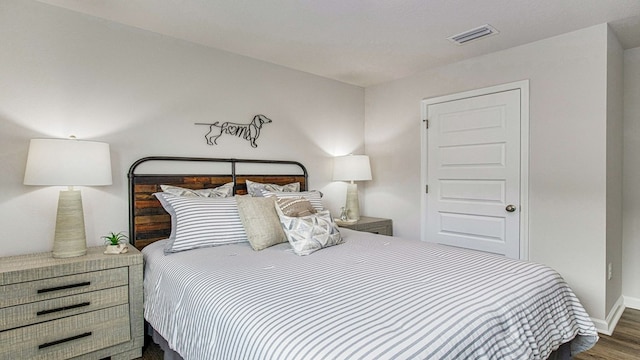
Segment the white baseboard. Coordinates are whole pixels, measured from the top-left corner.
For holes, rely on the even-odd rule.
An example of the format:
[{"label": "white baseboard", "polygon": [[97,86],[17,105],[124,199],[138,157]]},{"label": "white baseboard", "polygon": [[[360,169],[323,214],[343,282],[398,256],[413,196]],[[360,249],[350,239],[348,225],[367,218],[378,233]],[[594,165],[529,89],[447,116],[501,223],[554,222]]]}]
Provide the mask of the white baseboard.
[{"label": "white baseboard", "polygon": [[624,298],[624,303],[625,307],[630,308],[637,310],[640,310],[640,299],[638,298],[623,296]]},{"label": "white baseboard", "polygon": [[606,335],[610,335],[610,333],[608,334],[608,325],[606,321],[604,320],[599,319],[595,318],[592,317],[591,319],[595,326],[597,331],[600,333],[606,334]]},{"label": "white baseboard", "polygon": [[624,311],[626,303],[627,298],[620,296],[618,300],[617,300],[609,314],[605,320],[592,318],[598,332],[608,336],[612,335],[614,330]]}]

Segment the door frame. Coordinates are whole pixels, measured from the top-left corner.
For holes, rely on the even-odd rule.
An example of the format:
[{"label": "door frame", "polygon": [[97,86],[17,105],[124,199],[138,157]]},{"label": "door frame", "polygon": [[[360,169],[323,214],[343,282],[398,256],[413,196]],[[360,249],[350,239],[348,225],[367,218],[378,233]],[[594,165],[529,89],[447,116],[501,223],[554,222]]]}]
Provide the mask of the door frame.
[{"label": "door frame", "polygon": [[520,225],[519,234],[520,238],[519,255],[521,260],[529,260],[529,205],[528,201],[529,193],[529,79],[514,82],[431,98],[426,98],[421,101],[421,121],[422,125],[421,138],[421,182],[422,186],[421,207],[421,240],[426,241],[427,224],[426,219],[428,200],[426,190],[428,175],[428,157],[427,153],[428,147],[428,136],[426,124],[428,106],[440,103],[453,101],[495,93],[516,90],[520,90],[520,205]]}]

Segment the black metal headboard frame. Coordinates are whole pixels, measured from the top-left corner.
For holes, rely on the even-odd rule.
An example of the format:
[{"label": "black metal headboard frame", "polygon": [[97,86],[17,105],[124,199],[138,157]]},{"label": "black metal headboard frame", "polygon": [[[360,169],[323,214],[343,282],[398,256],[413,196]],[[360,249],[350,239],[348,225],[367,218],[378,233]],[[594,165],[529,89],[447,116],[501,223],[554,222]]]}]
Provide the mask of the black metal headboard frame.
[{"label": "black metal headboard frame", "polygon": [[[234,193],[238,193],[239,186],[238,177],[275,177],[290,176],[303,177],[304,179],[301,190],[307,190],[308,186],[308,173],[304,165],[296,161],[278,160],[242,159],[226,158],[183,157],[165,156],[152,156],[142,158],[134,162],[129,169],[128,174],[129,208],[129,240],[132,245],[136,245],[135,230],[135,214],[136,210],[135,205],[136,197],[135,186],[140,179],[147,178],[164,178],[213,176],[218,177],[229,176],[233,179],[234,187]],[[153,162],[183,162],[229,163],[231,167],[230,173],[220,174],[175,174],[168,172],[160,174],[136,174],[137,167],[144,163]],[[237,174],[236,164],[262,164],[291,165],[299,167],[302,173],[293,175],[287,174],[270,174],[266,175],[252,174]]]}]

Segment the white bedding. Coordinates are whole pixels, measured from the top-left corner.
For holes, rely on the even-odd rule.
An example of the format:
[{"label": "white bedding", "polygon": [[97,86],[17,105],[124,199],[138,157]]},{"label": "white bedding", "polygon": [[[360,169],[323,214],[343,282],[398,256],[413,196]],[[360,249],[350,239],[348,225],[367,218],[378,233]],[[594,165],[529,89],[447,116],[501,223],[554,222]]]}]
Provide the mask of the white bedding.
[{"label": "white bedding", "polygon": [[572,291],[555,271],[542,265],[471,251],[426,243],[340,229],[346,243],[318,251],[308,256],[295,256],[287,242],[256,252],[246,243],[199,249],[164,256],[162,240],[143,249],[145,260],[145,318],[184,359],[496,359],[545,359],[563,343],[571,341],[572,354],[590,348],[598,339],[595,327]]}]

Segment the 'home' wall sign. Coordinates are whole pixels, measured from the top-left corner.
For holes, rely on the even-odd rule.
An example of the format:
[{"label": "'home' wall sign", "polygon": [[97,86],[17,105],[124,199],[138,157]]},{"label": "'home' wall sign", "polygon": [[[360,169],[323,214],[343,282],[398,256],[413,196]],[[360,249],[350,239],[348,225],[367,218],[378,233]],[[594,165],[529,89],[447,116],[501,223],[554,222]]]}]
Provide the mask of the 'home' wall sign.
[{"label": "'home' wall sign", "polygon": [[208,145],[217,145],[217,141],[222,135],[226,134],[242,138],[250,142],[251,147],[256,148],[257,144],[256,142],[259,137],[263,125],[273,122],[264,115],[259,114],[254,116],[253,119],[250,123],[243,123],[225,122],[221,123],[217,121],[213,123],[195,123],[195,125],[205,125],[209,126],[209,131],[206,133],[205,138]]}]

